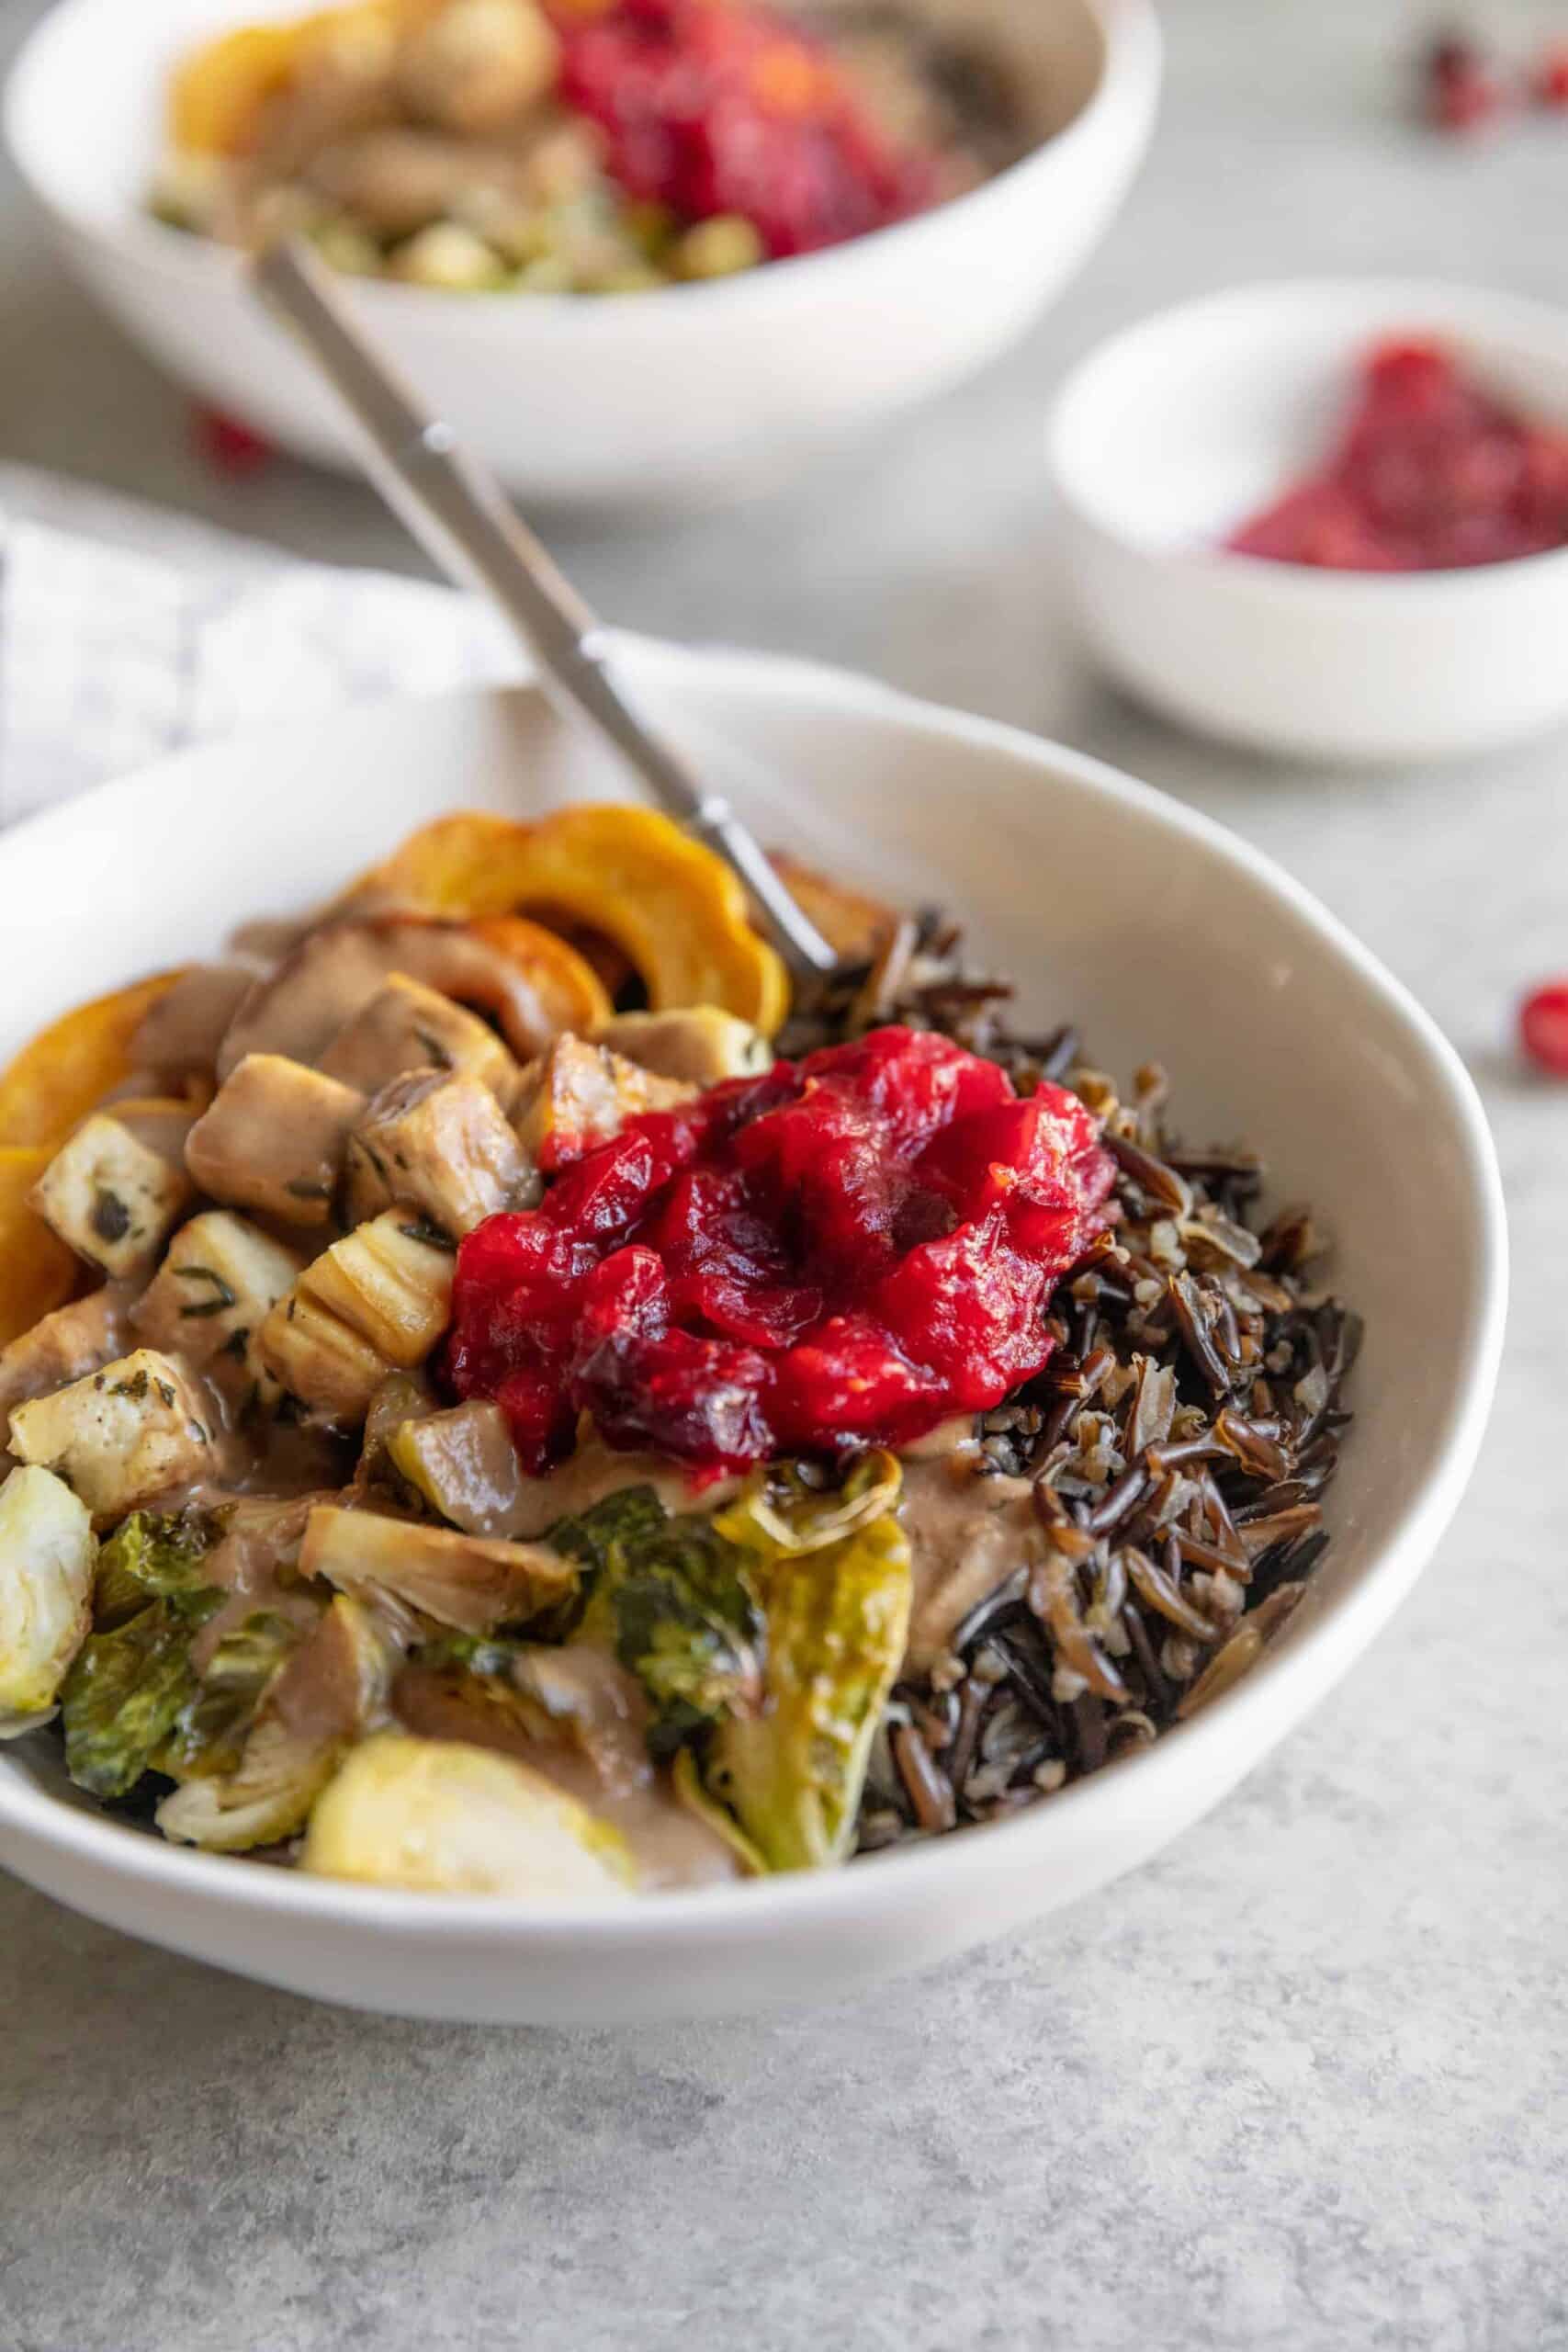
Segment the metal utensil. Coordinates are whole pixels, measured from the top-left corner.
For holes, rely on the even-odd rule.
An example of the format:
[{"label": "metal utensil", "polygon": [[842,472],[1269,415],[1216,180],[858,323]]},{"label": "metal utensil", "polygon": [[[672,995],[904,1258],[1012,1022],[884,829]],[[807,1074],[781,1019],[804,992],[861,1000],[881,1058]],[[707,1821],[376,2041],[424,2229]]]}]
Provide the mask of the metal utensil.
[{"label": "metal utensil", "polygon": [[251,266],[254,287],[289,325],[356,419],[367,439],[367,470],[380,493],[447,575],[487,594],[537,661],[556,696],[611,742],[663,809],[724,857],[752,896],[780,952],[796,975],[829,975],[840,960],[773,868],[758,842],[721,794],[708,790],[648,728],[628,703],[608,668],[609,638],[602,624],[511,505],[495,479],[465,449],[449,424],[429,417],[356,322],[328,270],[301,240],[270,246]]}]

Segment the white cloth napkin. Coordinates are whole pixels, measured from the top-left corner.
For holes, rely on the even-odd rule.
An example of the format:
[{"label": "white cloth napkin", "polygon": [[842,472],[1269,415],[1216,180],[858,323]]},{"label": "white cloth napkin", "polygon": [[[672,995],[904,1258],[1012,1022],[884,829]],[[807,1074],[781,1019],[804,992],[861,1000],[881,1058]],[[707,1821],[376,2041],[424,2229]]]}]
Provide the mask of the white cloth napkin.
[{"label": "white cloth napkin", "polygon": [[294,561],[273,548],[79,485],[0,466],[0,827],[193,741],[316,711],[357,697],[434,691],[517,675],[519,660],[501,626],[477,600],[412,580]]}]

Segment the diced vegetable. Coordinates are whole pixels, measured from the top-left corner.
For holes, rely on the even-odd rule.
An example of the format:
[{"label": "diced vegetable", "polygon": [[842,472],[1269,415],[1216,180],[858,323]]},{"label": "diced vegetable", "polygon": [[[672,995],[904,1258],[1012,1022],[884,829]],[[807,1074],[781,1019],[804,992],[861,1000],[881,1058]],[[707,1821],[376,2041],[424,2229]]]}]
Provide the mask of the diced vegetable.
[{"label": "diced vegetable", "polygon": [[86,1509],[62,1481],[39,1467],[15,1468],[0,1487],[0,1736],[11,1736],[46,1719],[55,1704],[62,1680],[89,1631],[96,1544]]},{"label": "diced vegetable", "polygon": [[166,1837],[215,1851],[238,1851],[291,1838],[302,1828],[317,1798],[354,1741],[360,1738],[382,1713],[397,1654],[381,1624],[355,1600],[340,1594],[268,1684],[237,1764],[229,1773],[204,1772],[187,1781],[160,1804],[155,1819]]},{"label": "diced vegetable", "polygon": [[210,1107],[194,1126],[186,1146],[186,1165],[204,1193],[218,1201],[302,1226],[324,1225],[330,1216],[348,1135],[364,1110],[364,1096],[349,1085],[282,1054],[259,1052],[245,1055],[226,1078]]},{"label": "diced vegetable", "polygon": [[193,1188],[184,1167],[145,1144],[122,1119],[109,1112],[91,1115],[52,1159],[32,1193],[32,1204],[62,1241],[85,1261],[116,1278],[130,1278],[150,1267],[191,1196]]},{"label": "diced vegetable", "polygon": [[489,1087],[466,1072],[414,1072],[394,1080],[374,1097],[350,1139],[347,1157],[347,1205],[355,1221],[369,1218],[400,1203],[409,1204],[454,1238],[467,1233],[491,1214],[532,1204],[539,1190],[533,1165]]},{"label": "diced vegetable", "polygon": [[620,1013],[593,1032],[593,1041],[650,1071],[705,1088],[734,1077],[761,1074],[773,1059],[771,1043],[753,1024],[715,1006],[702,1005],[671,1012]]},{"label": "diced vegetable", "polygon": [[527,1075],[513,1113],[518,1135],[538,1166],[547,1172],[570,1162],[592,1147],[618,1134],[628,1120],[646,1111],[667,1108],[692,1098],[698,1090],[691,1081],[660,1077],[607,1047],[570,1035],[558,1038]]},{"label": "diced vegetable", "polygon": [[[112,1290],[102,1288],[48,1312],[0,1349],[0,1443],[14,1407],[69,1384],[111,1361],[123,1344],[120,1300]],[[3,1207],[0,1211],[0,1329],[4,1329],[6,1274]],[[61,1248],[39,1221],[28,1217],[47,1252]],[[70,1269],[70,1254],[61,1250],[62,1261]]]},{"label": "diced vegetable", "polygon": [[395,1209],[358,1227],[313,1261],[300,1275],[292,1292],[271,1310],[262,1325],[257,1347],[262,1363],[294,1396],[327,1419],[344,1422],[362,1419],[380,1382],[391,1368],[412,1369],[428,1354],[448,1322],[454,1261],[450,1247],[407,1211]]},{"label": "diced vegetable", "polygon": [[888,1513],[859,1527],[842,1541],[802,1554],[781,1554],[764,1572],[766,1660],[761,1708],[751,1713],[728,1715],[715,1732],[704,1770],[707,1789],[728,1806],[771,1871],[813,1868],[840,1862],[849,1851],[874,1735],[902,1659],[911,1597],[908,1544],[896,1517]]},{"label": "diced vegetable", "polygon": [[386,1594],[445,1625],[478,1634],[499,1625],[525,1623],[569,1600],[577,1587],[574,1563],[542,1546],[491,1541],[429,1525],[324,1505],[311,1510],[300,1558],[301,1573],[324,1577],[341,1589],[366,1596]]},{"label": "diced vegetable", "polygon": [[273,1306],[289,1291],[303,1267],[301,1257],[231,1211],[208,1211],[189,1220],[175,1235],[156,1277],[132,1313],[132,1320],[140,1335],[162,1349],[174,1351],[214,1379],[232,1404],[243,1408],[269,1385],[256,1345],[259,1327]]},{"label": "diced vegetable", "polygon": [[520,1761],[485,1748],[386,1732],[357,1747],[314,1808],[302,1856],[303,1868],[321,1874],[422,1891],[517,1895],[540,1902],[618,1901],[635,1893],[636,1874],[630,1853],[619,1833]]},{"label": "diced vegetable", "polygon": [[391,973],[326,1046],[320,1060],[323,1071],[369,1096],[412,1070],[462,1071],[508,1100],[517,1080],[517,1066],[502,1042],[481,1018],[436,989],[400,972]]},{"label": "diced vegetable", "polygon": [[116,1520],[151,1497],[182,1481],[193,1483],[204,1474],[211,1455],[213,1439],[185,1373],[169,1357],[143,1348],[44,1398],[18,1407],[11,1416],[10,1448],[22,1461],[41,1464],[62,1476],[98,1520]]},{"label": "diced vegetable", "polygon": [[475,1400],[450,1409],[405,1419],[390,1431],[386,1443],[394,1467],[444,1519],[468,1533],[485,1536],[512,1535],[522,1474],[502,1409],[490,1401]]}]

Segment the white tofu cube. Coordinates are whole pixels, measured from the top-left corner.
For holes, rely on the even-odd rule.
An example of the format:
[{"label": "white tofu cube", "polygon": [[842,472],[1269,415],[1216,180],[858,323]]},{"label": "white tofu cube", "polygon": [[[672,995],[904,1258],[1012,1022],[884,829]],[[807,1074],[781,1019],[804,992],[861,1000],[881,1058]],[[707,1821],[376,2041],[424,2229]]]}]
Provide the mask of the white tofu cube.
[{"label": "white tofu cube", "polygon": [[192,1197],[193,1187],[184,1168],[151,1147],[110,1111],[92,1114],[73,1134],[48,1167],[31,1193],[31,1204],[75,1254],[116,1279],[131,1279],[153,1264],[169,1233]]},{"label": "white tofu cube", "polygon": [[349,1133],[365,1108],[362,1094],[321,1072],[280,1055],[259,1053],[246,1056],[229,1075],[209,1108],[192,1128],[186,1148],[186,1165],[202,1191],[213,1199],[304,1227],[327,1223]]},{"label": "white tofu cube", "polygon": [[361,1222],[402,1201],[421,1212],[445,1232],[459,1238],[495,1212],[521,1205],[536,1196],[537,1182],[531,1161],[490,1089],[467,1072],[412,1072],[392,1081],[376,1096],[349,1142],[345,1164],[347,1206],[351,1215]]},{"label": "white tofu cube", "polygon": [[154,1347],[174,1351],[206,1373],[240,1408],[273,1386],[261,1363],[257,1343],[260,1326],[272,1307],[290,1291],[305,1262],[302,1257],[231,1212],[214,1209],[190,1219],[175,1236],[161,1270],[130,1317],[136,1331]]},{"label": "white tofu cube", "polygon": [[10,1417],[9,1448],[20,1461],[51,1469],[70,1487],[98,1521],[113,1521],[171,1487],[194,1482],[210,1470],[213,1450],[206,1408],[186,1374],[168,1357],[152,1349],[140,1349],[48,1396],[17,1408]]}]

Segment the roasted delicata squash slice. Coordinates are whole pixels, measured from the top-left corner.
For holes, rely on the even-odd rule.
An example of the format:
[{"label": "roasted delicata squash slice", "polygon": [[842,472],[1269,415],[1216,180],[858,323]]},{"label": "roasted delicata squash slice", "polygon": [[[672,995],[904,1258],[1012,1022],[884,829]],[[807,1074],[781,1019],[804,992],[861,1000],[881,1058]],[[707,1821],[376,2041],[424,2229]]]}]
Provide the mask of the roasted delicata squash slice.
[{"label": "roasted delicata squash slice", "polygon": [[772,1035],[782,1024],[789,1001],[788,979],[779,956],[751,930],[742,887],[719,857],[660,812],[615,803],[571,806],[530,825],[477,812],[443,819],[423,829],[362,884],[441,913],[482,917],[546,907],[613,940],[642,979],[654,1010],[711,1003]]},{"label": "roasted delicata squash slice", "polygon": [[135,1073],[135,1044],[144,1017],[182,976],[176,971],[160,975],[73,1009],[34,1037],[0,1074],[0,1147],[58,1146],[85,1117]]},{"label": "roasted delicata squash slice", "polygon": [[45,1720],[56,1702],[61,1683],[91,1627],[93,1589],[97,1547],[87,1509],[62,1480],[40,1467],[15,1468],[0,1487],[0,1737],[15,1736]]},{"label": "roasted delicata squash slice", "polygon": [[169,126],[173,145],[183,153],[233,157],[243,154],[256,136],[264,108],[289,87],[300,56],[300,26],[256,24],[238,27],[197,49],[177,66],[171,84]]},{"label": "roasted delicata squash slice", "polygon": [[543,1902],[618,1901],[636,1894],[637,1877],[630,1851],[619,1832],[519,1759],[465,1743],[382,1732],[356,1747],[314,1807],[301,1860],[307,1871],[380,1885],[444,1893],[510,1894]]},{"label": "roasted delicata squash slice", "polygon": [[31,1205],[32,1192],[54,1158],[49,1147],[0,1148],[0,1349],[29,1333],[37,1323],[69,1300],[82,1272],[79,1261]]}]

